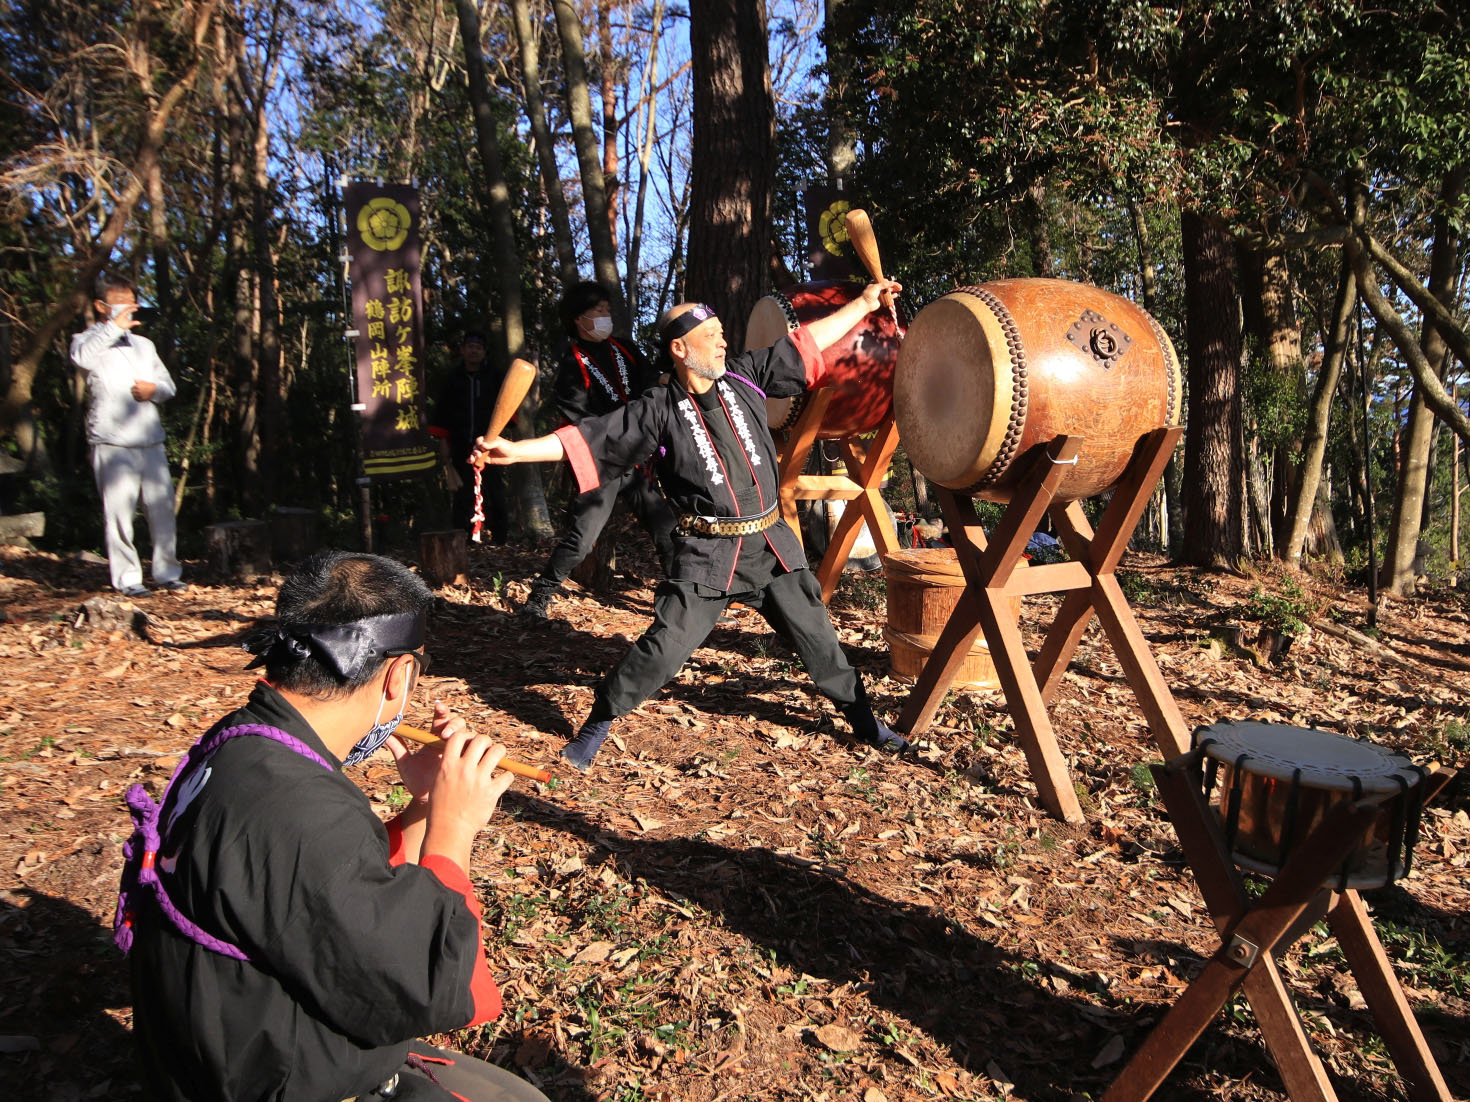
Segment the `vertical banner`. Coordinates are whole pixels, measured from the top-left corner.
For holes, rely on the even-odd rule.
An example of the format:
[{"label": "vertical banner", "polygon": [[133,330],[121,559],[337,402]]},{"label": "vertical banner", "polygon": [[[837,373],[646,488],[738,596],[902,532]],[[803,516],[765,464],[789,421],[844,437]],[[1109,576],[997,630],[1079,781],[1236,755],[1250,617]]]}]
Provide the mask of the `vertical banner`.
[{"label": "vertical banner", "polygon": [[436,468],[437,453],[429,444],[423,411],[424,364],[420,262],[420,209],[417,189],[408,185],[384,185],[355,180],[344,191],[355,338],[357,390],[363,438],[364,474],[376,480],[397,478]]},{"label": "vertical banner", "polygon": [[807,260],[810,281],[834,281],[851,279],[858,273],[851,260],[852,251],[849,244],[844,218],[849,209],[861,205],[852,194],[828,185],[813,185],[804,190],[803,197],[808,233]]}]

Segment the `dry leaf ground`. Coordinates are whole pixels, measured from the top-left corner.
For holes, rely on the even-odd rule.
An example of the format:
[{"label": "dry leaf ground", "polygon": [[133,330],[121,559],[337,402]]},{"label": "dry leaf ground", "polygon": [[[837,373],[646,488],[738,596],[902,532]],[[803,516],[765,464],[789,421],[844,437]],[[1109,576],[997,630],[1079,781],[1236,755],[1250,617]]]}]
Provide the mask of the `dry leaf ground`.
[{"label": "dry leaf ground", "polygon": [[[587,711],[593,685],[648,620],[651,570],[634,535],[637,576],[600,601],[572,587],[547,626],[529,627],[512,616],[541,554],[476,548],[470,585],[445,588],[432,630],[430,688],[527,760],[553,765],[556,783],[519,782],[477,847],[473,874],[486,905],[488,945],[508,1008],[501,1021],[452,1042],[525,1073],[560,1100],[1096,1098],[1218,942],[1143,766],[1158,756],[1113,653],[1095,624],[1088,632],[1051,713],[1089,819],[1071,828],[1043,815],[999,693],[951,695],[915,761],[898,761],[849,744],[788,651],[753,613],[737,609],[668,689],[623,723],[588,777],[555,768],[556,751]],[[274,584],[209,583],[140,604],[146,620],[84,612],[82,602],[105,593],[105,566],[0,548],[0,781],[6,811],[0,843],[0,1065],[29,1098],[134,1098],[127,974],[108,937],[126,820],[120,794],[138,780],[159,791],[182,750],[250,687],[238,640],[273,604]],[[1376,639],[1411,661],[1391,665],[1320,631],[1298,640],[1278,667],[1208,641],[1249,598],[1258,580],[1199,574],[1131,555],[1122,576],[1159,663],[1190,725],[1244,718],[1327,727],[1462,764],[1470,741],[1470,622],[1464,597],[1451,594],[1389,605]],[[1469,828],[1462,791],[1428,812],[1411,878],[1367,897],[1415,1009],[1456,1097],[1470,1096]],[[1285,954],[1283,971],[1343,1099],[1401,1099],[1403,1090],[1332,940],[1309,939]],[[1235,1003],[1207,1030],[1158,1097],[1260,1099],[1282,1096],[1246,1006]],[[909,689],[886,675],[881,584],[849,575],[833,607],[842,638],[867,675],[878,712],[894,719]],[[386,817],[398,795],[385,754],[354,773]],[[1309,594],[1359,629],[1367,612],[1358,593],[1311,581]],[[1023,622],[1033,647],[1056,605],[1029,599]]]}]

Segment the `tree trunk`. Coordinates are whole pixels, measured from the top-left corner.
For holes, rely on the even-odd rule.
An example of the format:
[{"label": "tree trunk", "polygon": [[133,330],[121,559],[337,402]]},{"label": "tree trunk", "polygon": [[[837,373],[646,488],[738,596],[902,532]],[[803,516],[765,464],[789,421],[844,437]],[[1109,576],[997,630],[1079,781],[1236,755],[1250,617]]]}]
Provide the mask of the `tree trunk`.
[{"label": "tree trunk", "polygon": [[615,257],[618,249],[617,232],[617,212],[622,192],[619,174],[619,156],[617,147],[618,127],[615,73],[617,65],[612,38],[610,14],[611,0],[597,0],[597,11],[599,35],[599,67],[603,157],[602,170],[606,192],[608,229]]},{"label": "tree trunk", "polygon": [[1242,417],[1239,387],[1240,341],[1231,244],[1224,232],[1197,212],[1187,210],[1182,214],[1188,343],[1189,407],[1183,480],[1188,492],[1183,561],[1202,567],[1233,566],[1240,560],[1243,549],[1243,495]]},{"label": "tree trunk", "polygon": [[[1413,590],[1415,555],[1419,540],[1431,465],[1434,416],[1425,402],[1424,388],[1416,383],[1411,394],[1398,471],[1398,490],[1395,496],[1389,534],[1380,572],[1380,585],[1388,592],[1401,595]],[[1453,309],[1459,237],[1444,213],[1445,192],[1459,187],[1448,178],[1442,188],[1441,205],[1434,215],[1428,290],[1437,300]],[[1441,378],[1450,352],[1440,330],[1426,318],[1419,342],[1423,357],[1437,379]]]},{"label": "tree trunk", "polygon": [[554,140],[547,122],[541,86],[537,41],[526,0],[509,0],[521,64],[523,92],[541,179],[550,214],[560,277],[564,286],[569,286],[580,278],[568,207],[557,167]]},{"label": "tree trunk", "polygon": [[587,78],[581,20],[571,0],[551,0],[561,42],[569,110],[582,185],[586,220],[593,257],[594,277],[609,293],[614,322],[619,331],[630,331],[631,325],[617,264],[616,250],[612,235],[606,185],[598,155],[598,143],[593,128]]},{"label": "tree trunk", "polygon": [[[1279,416],[1295,415],[1305,391],[1305,370],[1301,349],[1301,325],[1295,311],[1292,278],[1284,254],[1246,250],[1244,266],[1249,275],[1245,297],[1246,317],[1273,383],[1270,389]],[[1263,540],[1263,548],[1282,558],[1286,532],[1287,500],[1298,474],[1287,456],[1296,452],[1296,441],[1280,423],[1265,426],[1269,468],[1273,473],[1271,496],[1265,512],[1270,540]]]},{"label": "tree trunk", "polygon": [[[1177,555],[1183,539],[1184,513],[1181,490],[1182,476],[1178,447],[1167,462],[1161,485],[1154,491],[1157,498],[1160,524],[1159,543],[1170,557]],[[1137,202],[1129,199],[1128,208],[1138,250],[1140,283],[1143,308],[1157,319],[1157,277],[1146,223],[1141,209]]]},{"label": "tree trunk", "polygon": [[[828,128],[826,148],[826,161],[830,183],[835,186],[850,174],[856,161],[856,140],[848,120],[841,107],[850,78],[852,65],[845,51],[827,49],[828,88],[823,99]],[[844,0],[825,0],[826,43],[842,41],[845,36],[842,25]]]},{"label": "tree trunk", "polygon": [[501,295],[501,315],[505,344],[501,361],[507,365],[522,353],[525,340],[521,296],[520,265],[516,247],[512,204],[505,178],[485,67],[479,13],[473,0],[455,0],[465,60],[469,101],[473,117],[477,146],[485,176],[496,274]]},{"label": "tree trunk", "polygon": [[1350,267],[1344,262],[1341,269],[1331,328],[1325,335],[1325,348],[1312,399],[1306,431],[1302,446],[1302,462],[1289,504],[1287,530],[1280,552],[1282,559],[1293,568],[1299,566],[1313,511],[1318,500],[1329,425],[1333,402],[1351,334],[1351,323],[1356,307],[1356,290]]},{"label": "tree trunk", "polygon": [[690,5],[690,39],[693,62],[693,119],[690,230],[685,297],[709,303],[721,317],[730,348],[744,348],[744,330],[750,312],[763,293],[772,251],[771,201],[775,172],[773,94],[769,75],[767,26],[764,0],[693,0]]}]

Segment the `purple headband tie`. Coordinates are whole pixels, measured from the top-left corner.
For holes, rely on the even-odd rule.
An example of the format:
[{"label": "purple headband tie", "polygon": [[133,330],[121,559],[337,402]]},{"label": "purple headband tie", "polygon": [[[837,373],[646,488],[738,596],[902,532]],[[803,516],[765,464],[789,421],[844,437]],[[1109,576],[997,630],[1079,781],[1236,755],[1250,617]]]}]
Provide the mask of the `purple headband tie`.
[{"label": "purple headband tie", "polygon": [[421,613],[393,613],[340,624],[290,624],[259,633],[245,643],[244,648],[256,656],[247,669],[270,663],[290,664],[314,656],[345,681],[351,681],[390,653],[417,649],[424,641],[425,616]]},{"label": "purple headband tie", "polygon": [[716,312],[710,307],[699,302],[689,310],[673,319],[666,325],[661,334],[662,343],[666,349],[673,339],[681,338],[707,320],[718,318]]}]

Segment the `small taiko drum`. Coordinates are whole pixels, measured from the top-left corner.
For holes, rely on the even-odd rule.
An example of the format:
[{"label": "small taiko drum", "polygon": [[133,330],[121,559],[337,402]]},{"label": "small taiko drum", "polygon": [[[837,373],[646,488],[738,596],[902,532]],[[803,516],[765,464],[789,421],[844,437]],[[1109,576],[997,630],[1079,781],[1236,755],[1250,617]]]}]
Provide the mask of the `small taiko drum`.
[{"label": "small taiko drum", "polygon": [[1320,730],[1251,722],[1217,724],[1195,730],[1193,742],[1202,755],[1201,780],[1206,799],[1214,802],[1233,861],[1240,867],[1270,876],[1277,874],[1293,852],[1338,804],[1374,796],[1383,796],[1379,818],[1325,886],[1341,889],[1383,886],[1408,874],[1419,829],[1426,772],[1402,754],[1377,745]]},{"label": "small taiko drum", "polygon": [[915,317],[902,344],[894,380],[894,408],[899,434],[912,465],[937,484],[1003,502],[1030,465],[1027,458],[1060,434],[1085,438],[1075,466],[1063,476],[1055,496],[1064,502],[1091,496],[1112,487],[1123,473],[1141,436],[1152,430],[1182,423],[1182,381],[1178,358],[1166,333],[1146,311],[1124,298],[1088,285],[1049,279],[1012,279],[959,288],[924,307]]},{"label": "small taiko drum", "polygon": [[[818,439],[841,439],[876,429],[892,407],[893,378],[902,336],[892,314],[882,310],[870,314],[823,353],[827,371],[825,385],[837,388],[823,416]],[[862,294],[863,285],[845,282],[813,282],[773,292],[756,302],[746,327],[746,349],[767,348],[802,324],[829,315]],[[767,399],[768,423],[774,432],[793,427],[806,401],[806,394],[795,397]]]}]

